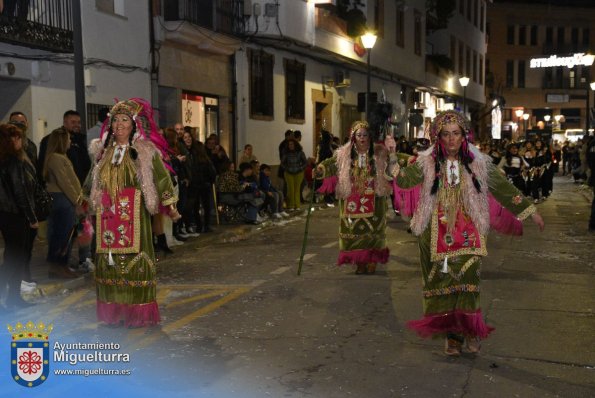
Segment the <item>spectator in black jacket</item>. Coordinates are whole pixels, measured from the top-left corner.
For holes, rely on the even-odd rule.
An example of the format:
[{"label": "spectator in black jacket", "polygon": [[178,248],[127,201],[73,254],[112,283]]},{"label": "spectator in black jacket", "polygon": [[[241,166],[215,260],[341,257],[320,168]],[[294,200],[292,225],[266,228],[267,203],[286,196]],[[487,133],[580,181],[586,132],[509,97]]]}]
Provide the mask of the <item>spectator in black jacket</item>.
[{"label": "spectator in black jacket", "polygon": [[[57,128],[67,131],[70,135],[71,145],[66,155],[72,163],[79,182],[83,185],[91,166],[91,161],[88,153],[86,135],[81,130],[81,120],[80,115],[77,111],[69,110],[64,113],[63,118],[63,126]],[[38,167],[38,174],[42,176],[42,170],[45,160],[47,145],[49,138],[49,134],[42,139],[40,145]]]},{"label": "spectator in black jacket", "polygon": [[0,268],[0,296],[3,296],[7,288],[6,305],[9,309],[21,308],[30,305],[20,297],[21,284],[26,262],[30,256],[29,233],[30,228],[37,229],[39,225],[35,213],[34,203],[35,181],[34,176],[27,172],[25,162],[30,162],[23,149],[23,143],[24,133],[14,125],[2,124],[0,130],[0,228],[5,244],[3,264]]}]

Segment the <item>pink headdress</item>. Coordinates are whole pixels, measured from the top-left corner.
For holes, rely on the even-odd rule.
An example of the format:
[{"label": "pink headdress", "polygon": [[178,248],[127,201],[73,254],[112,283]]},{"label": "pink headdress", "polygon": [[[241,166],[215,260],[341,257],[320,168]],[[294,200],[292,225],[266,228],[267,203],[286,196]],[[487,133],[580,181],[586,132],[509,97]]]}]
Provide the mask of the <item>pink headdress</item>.
[{"label": "pink headdress", "polygon": [[124,114],[130,117],[136,126],[136,130],[131,141],[134,144],[137,139],[150,140],[161,153],[162,158],[166,158],[169,152],[169,148],[166,140],[159,134],[157,126],[155,122],[153,110],[151,104],[147,101],[141,98],[132,98],[128,100],[119,101],[113,106],[108,114],[108,118],[104,121],[100,137],[104,147],[109,143],[105,143],[110,137],[109,130],[114,117],[118,114]]}]

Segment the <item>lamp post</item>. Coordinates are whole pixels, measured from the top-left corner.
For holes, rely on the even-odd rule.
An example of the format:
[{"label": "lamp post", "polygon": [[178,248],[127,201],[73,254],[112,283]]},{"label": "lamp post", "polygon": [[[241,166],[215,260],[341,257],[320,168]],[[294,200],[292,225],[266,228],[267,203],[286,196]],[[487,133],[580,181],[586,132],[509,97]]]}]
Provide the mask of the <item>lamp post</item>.
[{"label": "lamp post", "polygon": [[551,115],[547,114],[543,116],[545,122],[545,126],[546,130],[549,124],[550,119],[551,121]]},{"label": "lamp post", "polygon": [[525,139],[527,135],[527,122],[530,116],[528,113],[524,113],[522,116],[522,117],[524,121]]},{"label": "lamp post", "polygon": [[374,47],[377,37],[373,32],[367,32],[361,36],[362,43],[364,47],[367,51],[367,83],[365,105],[365,109],[366,121],[369,121],[369,116],[370,108],[369,104],[370,100],[370,90],[371,68],[370,60],[372,48]]},{"label": "lamp post", "polygon": [[460,83],[463,88],[463,114],[466,118],[466,88],[469,82],[470,78],[465,76],[462,77],[458,79]]},{"label": "lamp post", "polygon": [[515,112],[515,116],[516,114],[518,121],[518,125],[520,129],[521,123],[521,119],[523,115],[524,112],[523,109],[517,109]]},{"label": "lamp post", "polygon": [[[587,88],[586,105],[586,124],[585,135],[587,136],[589,135],[590,123],[590,93],[589,88]],[[589,86],[590,86],[590,89],[595,91],[595,82],[591,82]]]}]

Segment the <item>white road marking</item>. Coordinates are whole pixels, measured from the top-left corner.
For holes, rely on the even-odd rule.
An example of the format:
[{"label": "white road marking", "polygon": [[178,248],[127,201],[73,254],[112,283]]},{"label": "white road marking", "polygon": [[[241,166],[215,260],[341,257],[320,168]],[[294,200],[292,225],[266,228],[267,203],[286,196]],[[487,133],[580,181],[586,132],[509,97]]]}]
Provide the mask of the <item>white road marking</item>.
[{"label": "white road marking", "polygon": [[335,246],[338,245],[338,241],[334,241],[332,242],[322,246],[324,248],[330,248]]},{"label": "white road marking", "polygon": [[272,275],[282,274],[283,273],[291,269],[291,267],[289,266],[282,266],[284,267],[279,267],[279,268],[269,273]]},{"label": "white road marking", "polygon": [[[308,253],[304,255],[304,261],[306,261],[316,256],[318,254],[314,253]],[[297,258],[296,261],[298,261],[301,259]]]}]

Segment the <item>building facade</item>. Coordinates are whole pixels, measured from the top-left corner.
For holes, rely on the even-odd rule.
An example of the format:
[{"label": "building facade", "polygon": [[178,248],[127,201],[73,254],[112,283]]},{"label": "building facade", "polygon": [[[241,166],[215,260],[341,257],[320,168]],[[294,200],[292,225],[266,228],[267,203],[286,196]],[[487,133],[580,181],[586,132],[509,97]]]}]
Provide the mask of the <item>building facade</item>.
[{"label": "building facade", "polygon": [[593,46],[595,42],[595,4],[587,2],[548,2],[512,1],[496,1],[489,5],[488,19],[489,43],[487,71],[488,91],[504,96],[506,103],[503,113],[503,135],[518,139],[524,138],[527,131],[541,129],[557,129],[586,128],[587,114],[588,97],[592,96],[589,85],[593,80]]},{"label": "building facade", "polygon": [[[0,81],[3,90],[0,99],[0,119],[6,120],[12,111],[23,111],[28,117],[30,138],[36,142],[55,128],[62,125],[62,115],[66,110],[75,109],[72,2],[66,0],[42,1],[14,3],[29,5],[25,10],[4,8],[0,18]],[[86,112],[88,128],[96,122],[98,108],[105,105],[113,105],[115,98],[123,99],[136,96],[150,99],[151,89],[150,73],[149,10],[147,3],[118,0],[108,1],[81,1],[81,18],[84,59],[86,109],[76,109],[80,112]]]}]

